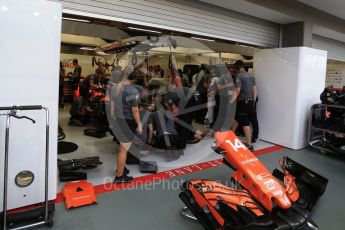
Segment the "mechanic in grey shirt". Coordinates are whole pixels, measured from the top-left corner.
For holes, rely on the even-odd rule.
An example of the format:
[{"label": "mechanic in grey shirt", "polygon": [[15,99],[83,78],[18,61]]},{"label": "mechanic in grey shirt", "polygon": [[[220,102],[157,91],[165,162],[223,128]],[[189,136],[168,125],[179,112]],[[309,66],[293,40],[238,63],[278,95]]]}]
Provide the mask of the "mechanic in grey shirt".
[{"label": "mechanic in grey shirt", "polygon": [[240,88],[239,95],[238,93],[237,101],[250,100],[254,100],[254,93],[253,86],[256,86],[255,78],[248,73],[246,72],[241,72],[237,74],[236,83],[236,88]]},{"label": "mechanic in grey shirt", "polygon": [[228,97],[229,101],[231,102],[235,100],[236,98],[234,92],[235,86],[231,75],[229,74],[225,74],[221,76],[218,82],[217,87],[218,90],[220,95]]},{"label": "mechanic in grey shirt", "polygon": [[225,124],[230,124],[234,121],[232,120],[228,120],[230,119],[226,116],[223,115],[229,112],[229,108],[236,108],[230,104],[236,103],[236,99],[235,86],[233,79],[230,73],[231,72],[228,72],[221,75],[217,84],[217,88],[219,97],[218,104],[218,110],[216,118],[216,123],[215,121],[213,122],[218,124],[217,127],[212,128],[215,130],[218,130],[222,128]]},{"label": "mechanic in grey shirt", "polygon": [[139,94],[137,90],[134,86],[122,84],[118,87],[122,87],[121,88],[119,93],[115,92],[115,113],[116,119],[119,119],[130,120],[134,121],[134,115],[132,111],[133,106],[134,107],[138,107],[138,102]]},{"label": "mechanic in grey shirt", "polygon": [[109,81],[108,80],[107,91],[107,95],[109,98],[109,102],[110,103],[106,104],[108,118],[112,119],[110,120],[112,121],[114,117],[115,105],[115,92],[117,88],[117,85],[121,83],[123,79],[124,71],[121,70],[120,67],[117,67],[112,73],[112,75]]},{"label": "mechanic in grey shirt", "polygon": [[235,65],[238,71],[239,71],[236,77],[236,89],[235,89],[237,97],[237,108],[234,123],[233,121],[232,130],[235,132],[239,123],[243,126],[243,130],[246,138],[246,144],[249,149],[253,151],[251,136],[250,119],[250,113],[255,105],[254,102],[256,101],[257,93],[255,78],[247,73],[245,67],[244,63],[241,61],[237,61]]},{"label": "mechanic in grey shirt", "polygon": [[125,78],[122,83],[119,83],[116,88],[114,98],[115,96],[114,102],[115,106],[114,111],[115,116],[114,129],[114,134],[118,139],[120,143],[119,150],[118,148],[116,177],[115,178],[114,183],[124,183],[132,181],[133,177],[126,176],[129,172],[129,170],[125,170],[125,164],[128,150],[131,146],[136,133],[142,134],[143,132],[138,105],[139,99],[139,94],[137,89],[132,85],[136,81],[137,73],[131,67],[127,67],[125,71]]}]

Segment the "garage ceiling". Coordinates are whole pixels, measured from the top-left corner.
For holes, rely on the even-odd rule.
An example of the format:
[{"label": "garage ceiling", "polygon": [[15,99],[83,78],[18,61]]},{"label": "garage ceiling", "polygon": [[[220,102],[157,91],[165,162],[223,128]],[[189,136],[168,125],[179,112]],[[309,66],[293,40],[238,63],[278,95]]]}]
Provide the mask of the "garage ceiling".
[{"label": "garage ceiling", "polygon": [[328,13],[340,18],[345,19],[345,1],[343,0],[298,0],[298,1]]},{"label": "garage ceiling", "polygon": [[[290,15],[289,16],[288,12],[283,13],[270,7],[266,7],[261,5],[262,1],[258,0],[221,0],[198,0],[204,2],[221,7],[244,13],[250,15],[277,23],[284,24],[300,21],[302,20]],[[335,16],[342,19],[345,19],[345,0],[295,0],[290,3],[299,2],[324,12]]]},{"label": "garage ceiling", "polygon": [[263,19],[281,24],[293,23],[294,22],[300,21],[300,19],[288,15],[256,4],[248,2],[244,0],[225,0],[227,1],[221,0],[198,0],[209,4],[210,4],[218,6],[223,8],[230,9],[236,11],[253,16]]},{"label": "garage ceiling", "polygon": [[260,18],[281,24],[291,23],[306,20],[306,14],[311,13],[308,18],[308,20],[313,22],[313,33],[322,36],[330,38],[334,40],[345,42],[345,31],[342,25],[345,19],[345,0],[271,0],[269,1],[263,0],[198,0],[200,1],[220,7],[240,12]]}]

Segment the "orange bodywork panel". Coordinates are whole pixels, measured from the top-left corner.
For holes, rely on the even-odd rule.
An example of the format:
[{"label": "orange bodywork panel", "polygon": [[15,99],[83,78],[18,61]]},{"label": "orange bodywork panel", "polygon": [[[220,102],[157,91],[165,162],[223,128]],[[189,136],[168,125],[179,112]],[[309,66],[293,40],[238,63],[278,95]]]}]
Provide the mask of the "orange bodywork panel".
[{"label": "orange bodywork panel", "polygon": [[220,201],[229,206],[236,211],[238,211],[237,206],[241,206],[245,207],[249,209],[258,216],[262,216],[264,214],[257,205],[250,195],[246,190],[237,189],[228,187],[222,184],[215,181],[201,180],[193,180],[188,182],[188,190],[192,193],[195,200],[200,207],[207,207],[215,218],[220,226],[224,226],[225,221],[223,218],[215,208],[218,202]]},{"label": "orange bodywork panel", "polygon": [[246,190],[228,187],[221,183],[215,181],[199,180],[194,180],[189,182],[189,189],[193,189],[197,188],[199,192],[201,192],[206,200],[214,206],[216,205],[218,201],[222,201],[237,211],[237,205],[246,207],[250,209],[258,216],[264,215],[250,195]]},{"label": "orange bodywork panel", "polygon": [[92,184],[87,182],[86,180],[81,180],[83,181],[73,182],[67,182],[62,191],[63,196],[65,197],[65,201],[66,207],[67,209],[74,208],[87,205],[92,204],[97,202],[95,191]]},{"label": "orange bodywork panel", "polygon": [[246,147],[232,131],[228,131],[226,132],[219,132],[215,133],[216,143],[218,148],[225,150],[225,154],[224,156],[229,163],[236,169],[236,172],[232,175],[233,179],[239,183],[257,200],[268,210],[272,212],[273,204],[273,200],[280,208],[287,209],[291,207],[291,201],[288,196],[286,190],[264,165],[260,162],[252,152],[246,148]]}]

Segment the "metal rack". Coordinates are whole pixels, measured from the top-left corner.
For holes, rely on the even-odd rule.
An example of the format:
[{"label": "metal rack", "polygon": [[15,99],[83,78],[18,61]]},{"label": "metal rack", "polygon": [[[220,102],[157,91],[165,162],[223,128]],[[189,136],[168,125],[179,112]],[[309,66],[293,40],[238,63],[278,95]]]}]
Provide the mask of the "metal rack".
[{"label": "metal rack", "polygon": [[[3,213],[1,213],[2,220],[1,224],[3,230],[9,229],[13,230],[32,229],[30,228],[46,225],[52,228],[54,220],[55,203],[49,203],[48,191],[49,189],[48,185],[49,179],[49,162],[50,158],[49,147],[49,111],[47,107],[40,105],[25,105],[23,106],[16,106],[0,107],[0,111],[8,111],[3,115],[6,115],[6,128],[5,141],[4,168],[3,200]],[[46,115],[45,138],[45,177],[44,192],[44,202],[38,205],[34,208],[22,211],[19,211],[11,216],[8,212],[8,189],[9,179],[8,177],[10,168],[9,165],[9,155],[10,124],[11,118],[21,119],[25,119],[29,120],[34,123],[36,123],[36,121],[29,117],[25,116],[21,116],[17,115],[17,111],[28,111],[31,110],[44,110]],[[8,225],[18,222],[22,222],[25,224],[20,224],[13,227]],[[8,217],[11,221],[8,221]]]},{"label": "metal rack", "polygon": [[326,128],[316,127],[314,124],[313,120],[314,110],[317,109],[325,108],[325,111],[327,111],[327,108],[335,108],[344,110],[344,114],[345,112],[345,106],[333,105],[329,105],[318,103],[319,104],[315,104],[311,107],[310,116],[309,114],[308,142],[310,146],[319,150],[323,153],[332,152],[330,153],[335,153],[336,151],[327,147],[326,140],[326,133],[330,134],[345,138],[345,129],[344,131],[340,131],[335,129],[330,128]]}]

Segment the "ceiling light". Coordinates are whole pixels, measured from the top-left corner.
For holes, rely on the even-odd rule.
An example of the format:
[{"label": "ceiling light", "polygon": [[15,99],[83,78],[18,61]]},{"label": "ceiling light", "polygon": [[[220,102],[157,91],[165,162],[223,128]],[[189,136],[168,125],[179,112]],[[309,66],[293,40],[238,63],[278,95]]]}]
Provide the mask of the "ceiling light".
[{"label": "ceiling light", "polygon": [[242,45],[243,44],[238,44],[238,46],[240,46],[248,48],[254,48],[252,46]]},{"label": "ceiling light", "polygon": [[103,52],[104,51],[97,50],[96,53],[97,55],[106,56],[111,55],[111,54]]},{"label": "ceiling light", "polygon": [[89,23],[91,21],[83,19],[70,18],[66,17],[62,17],[63,20],[67,20],[81,22],[85,22]]},{"label": "ceiling light", "polygon": [[159,34],[163,32],[158,31],[145,29],[133,27],[128,27],[129,29],[143,31],[154,33],[158,33]]},{"label": "ceiling light", "polygon": [[81,50],[88,50],[93,51],[95,49],[91,47],[80,47]]},{"label": "ceiling light", "polygon": [[33,15],[35,16],[39,16],[39,12],[34,12]]},{"label": "ceiling light", "polygon": [[195,37],[190,37],[194,39],[208,41],[213,42],[216,40],[212,39],[210,39]]}]

